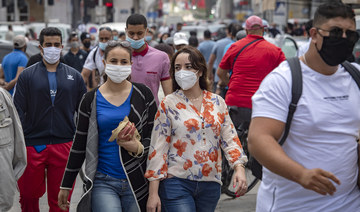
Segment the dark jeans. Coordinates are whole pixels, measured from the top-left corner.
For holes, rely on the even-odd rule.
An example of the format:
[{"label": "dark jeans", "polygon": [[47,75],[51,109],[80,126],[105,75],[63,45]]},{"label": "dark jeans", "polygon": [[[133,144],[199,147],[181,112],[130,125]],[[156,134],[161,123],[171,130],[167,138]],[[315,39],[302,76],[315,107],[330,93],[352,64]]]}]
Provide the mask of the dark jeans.
[{"label": "dark jeans", "polygon": [[167,212],[211,212],[215,211],[216,206],[220,197],[221,191],[221,187],[219,183],[213,182],[195,181],[173,177],[172,178],[168,178],[160,182],[159,190],[159,194],[161,201],[162,207],[162,211]]}]

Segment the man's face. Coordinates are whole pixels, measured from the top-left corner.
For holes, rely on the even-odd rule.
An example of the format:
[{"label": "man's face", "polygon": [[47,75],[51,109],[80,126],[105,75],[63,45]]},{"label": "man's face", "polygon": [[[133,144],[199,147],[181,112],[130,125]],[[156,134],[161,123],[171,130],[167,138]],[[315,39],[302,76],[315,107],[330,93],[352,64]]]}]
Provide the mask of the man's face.
[{"label": "man's face", "polygon": [[130,25],[130,23],[126,29],[126,33],[128,37],[134,40],[138,40],[144,38],[148,30],[149,29],[145,28],[143,24],[139,25]]},{"label": "man's face", "polygon": [[39,48],[40,48],[40,49],[43,55],[44,51],[43,53],[43,48],[50,47],[63,48],[63,45],[61,43],[61,37],[59,36],[44,36],[44,41]]},{"label": "man's face", "polygon": [[118,36],[120,34],[116,31],[112,31],[112,36],[115,37],[113,36]]},{"label": "man's face", "polygon": [[78,42],[79,41],[78,37],[72,37],[70,41],[71,42]]},{"label": "man's face", "polygon": [[342,36],[343,38],[347,38],[345,31],[348,30],[356,31],[356,27],[355,22],[351,19],[347,18],[345,19],[341,17],[338,17],[330,19],[328,21],[319,26],[316,26],[311,29],[310,30],[310,34],[314,43],[316,43],[317,48],[321,50],[323,40],[323,36],[324,37],[330,36],[330,31],[336,28],[339,28],[343,30]]},{"label": "man's face", "polygon": [[112,33],[110,31],[106,30],[103,30],[99,32],[99,42],[101,42],[105,43],[109,41],[110,40],[112,40]]}]

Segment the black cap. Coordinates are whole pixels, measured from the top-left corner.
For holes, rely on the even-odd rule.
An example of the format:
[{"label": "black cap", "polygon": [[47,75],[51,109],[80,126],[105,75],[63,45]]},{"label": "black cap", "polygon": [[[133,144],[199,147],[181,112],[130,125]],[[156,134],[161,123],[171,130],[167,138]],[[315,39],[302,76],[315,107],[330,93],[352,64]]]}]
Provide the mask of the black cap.
[{"label": "black cap", "polygon": [[82,32],[80,36],[81,41],[83,41],[85,39],[89,38],[90,40],[90,34],[86,32]]}]

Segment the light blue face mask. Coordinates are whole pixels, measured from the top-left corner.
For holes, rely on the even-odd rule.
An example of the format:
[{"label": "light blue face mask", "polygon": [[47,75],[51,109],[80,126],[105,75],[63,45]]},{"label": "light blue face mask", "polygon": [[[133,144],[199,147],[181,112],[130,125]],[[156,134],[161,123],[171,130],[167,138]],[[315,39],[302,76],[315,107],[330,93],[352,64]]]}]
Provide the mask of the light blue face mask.
[{"label": "light blue face mask", "polygon": [[118,36],[113,36],[113,40],[117,41],[119,39]]},{"label": "light blue face mask", "polygon": [[145,43],[144,38],[138,40],[134,40],[128,37],[126,37],[126,39],[129,43],[130,42],[132,48],[135,49],[140,49],[144,44],[145,46]]},{"label": "light blue face mask", "polygon": [[147,36],[146,35],[145,40],[149,42],[150,41],[152,40],[152,36]]},{"label": "light blue face mask", "polygon": [[101,50],[105,51],[105,50],[107,46],[107,42],[99,42],[99,44],[98,45]]}]

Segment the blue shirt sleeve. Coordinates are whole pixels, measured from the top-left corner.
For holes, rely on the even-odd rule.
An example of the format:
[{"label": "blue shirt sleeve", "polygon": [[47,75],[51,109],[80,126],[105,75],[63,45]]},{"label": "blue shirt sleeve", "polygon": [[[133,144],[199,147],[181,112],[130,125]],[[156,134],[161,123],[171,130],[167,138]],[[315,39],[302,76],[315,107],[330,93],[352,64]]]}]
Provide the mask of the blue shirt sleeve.
[{"label": "blue shirt sleeve", "polygon": [[18,67],[26,67],[28,60],[26,56],[24,54],[24,56],[20,58],[19,64]]}]

